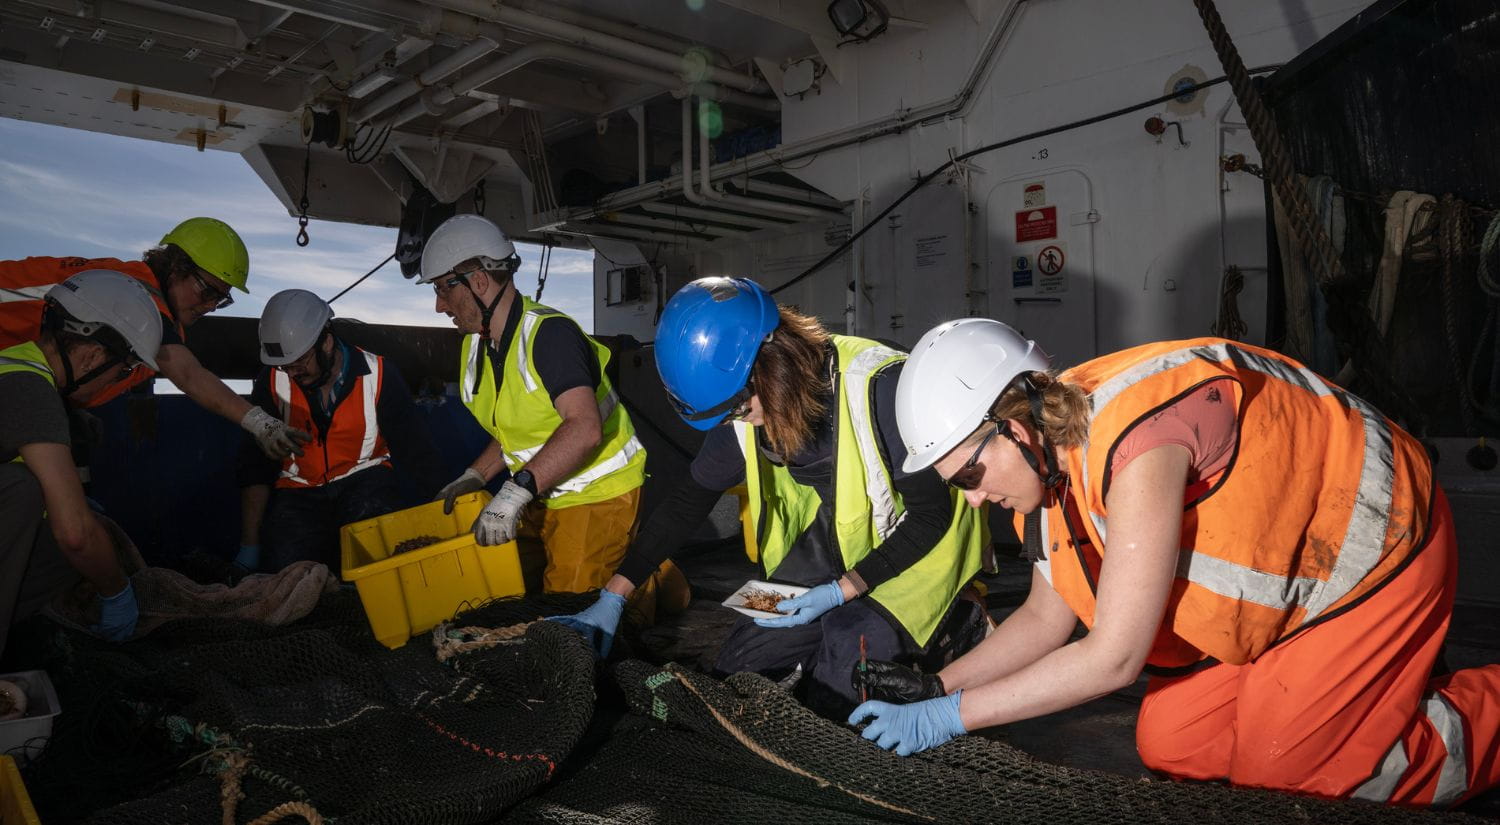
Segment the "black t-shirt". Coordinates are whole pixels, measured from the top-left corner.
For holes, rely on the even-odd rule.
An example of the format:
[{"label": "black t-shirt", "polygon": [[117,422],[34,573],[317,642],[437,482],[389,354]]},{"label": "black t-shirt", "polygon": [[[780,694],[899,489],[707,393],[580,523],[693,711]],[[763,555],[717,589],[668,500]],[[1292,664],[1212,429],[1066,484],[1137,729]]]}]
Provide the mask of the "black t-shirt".
[{"label": "black t-shirt", "polygon": [[54,443],[67,446],[71,444],[69,421],[63,402],[55,387],[39,374],[29,371],[15,371],[0,375],[0,463],[9,462],[18,456],[20,447],[35,443]]},{"label": "black t-shirt", "polygon": [[[875,424],[883,459],[906,509],[898,528],[856,565],[853,572],[870,590],[893,578],[930,552],[951,525],[953,505],[946,485],[932,468],[909,474],[901,472],[899,461],[906,453],[895,418],[895,392],[903,363],[893,364],[874,379],[873,400]],[[689,477],[658,507],[641,530],[617,572],[639,585],[700,525],[723,491],[745,481],[745,462],[732,425],[726,423],[710,430],[691,466]],[[817,426],[812,442],[786,465],[794,480],[814,489],[824,501],[816,521],[795,540],[792,552],[777,567],[775,578],[789,583],[815,585],[831,581],[847,572],[834,542],[831,522],[834,431],[836,417],[830,388],[826,418]]]},{"label": "black t-shirt", "polygon": [[[573,319],[560,315],[545,318],[539,323],[532,352],[534,366],[552,401],[568,390],[578,387],[597,388],[601,382],[601,368],[593,344]],[[519,327],[522,314],[522,302],[518,294],[513,302],[497,345],[486,348],[495,375],[496,389],[500,388],[504,375],[504,360]]]}]

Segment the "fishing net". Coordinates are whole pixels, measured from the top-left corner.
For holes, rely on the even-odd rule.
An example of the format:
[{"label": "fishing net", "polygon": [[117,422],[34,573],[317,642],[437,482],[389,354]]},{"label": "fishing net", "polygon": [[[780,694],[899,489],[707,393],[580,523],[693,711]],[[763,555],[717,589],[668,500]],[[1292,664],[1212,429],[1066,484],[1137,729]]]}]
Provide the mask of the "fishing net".
[{"label": "fishing net", "polygon": [[[290,627],[274,628],[242,620],[185,620],[169,623],[139,642],[114,647],[61,628],[50,633],[46,666],[58,687],[63,708],[48,748],[27,768],[26,783],[48,824],[82,821],[101,823],[337,822],[342,823],[473,823],[489,821],[548,781],[590,722],[594,703],[594,656],[579,635],[555,623],[537,622],[521,631],[516,626],[544,615],[577,611],[593,597],[549,597],[495,602],[465,614],[434,641],[421,635],[398,650],[387,650],[372,639],[357,599],[348,591],[327,596],[310,617]],[[463,624],[511,632],[459,631]]]},{"label": "fishing net", "polygon": [[[913,757],[900,757],[879,749],[848,728],[813,715],[768,679],[743,673],[721,682],[697,673],[627,661],[616,667],[615,675],[632,711],[577,774],[523,803],[506,818],[507,822],[562,823],[826,823],[861,822],[1148,823],[1423,822],[1446,819],[1440,815],[1353,802],[1332,803],[1283,794],[1202,784],[1150,782],[1044,764],[1005,744],[970,735]],[[1482,821],[1454,815],[1449,821]]]},{"label": "fishing net", "polygon": [[62,628],[45,633],[46,666],[60,689],[63,709],[50,745],[27,769],[26,781],[46,823],[173,823],[643,823],[1044,822],[1279,823],[1412,822],[1443,819],[1437,814],[1202,784],[1150,782],[1044,764],[1005,744],[971,735],[905,759],[881,750],[844,725],[822,719],[768,679],[744,673],[723,681],[673,665],[661,668],[633,658],[618,663],[596,692],[594,658],[580,635],[538,616],[578,611],[594,596],[548,596],[491,602],[392,652],[372,640],[356,598],[346,591],[326,596],[308,618],[283,629],[230,619],[173,621],[141,641],[115,647]]}]

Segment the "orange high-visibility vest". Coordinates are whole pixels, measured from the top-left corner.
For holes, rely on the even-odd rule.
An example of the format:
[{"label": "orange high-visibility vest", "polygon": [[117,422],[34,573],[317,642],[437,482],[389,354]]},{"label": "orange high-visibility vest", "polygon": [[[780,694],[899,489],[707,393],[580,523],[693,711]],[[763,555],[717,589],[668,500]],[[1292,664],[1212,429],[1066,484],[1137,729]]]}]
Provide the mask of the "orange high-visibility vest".
[{"label": "orange high-visibility vest", "polygon": [[1238,414],[1238,447],[1229,466],[1205,494],[1184,504],[1177,575],[1148,664],[1165,668],[1183,667],[1210,657],[1233,664],[1245,664],[1300,629],[1342,612],[1390,578],[1425,541],[1434,486],[1430,462],[1423,446],[1365,402],[1279,353],[1218,338],[1148,344],[1096,359],[1064,372],[1060,378],[1087,391],[1092,411],[1088,443],[1066,450],[1068,494],[1046,508],[1040,522],[1041,572],[1087,626],[1094,624],[1096,582],[1108,544],[1106,503],[1114,449],[1137,424],[1211,380],[1230,378]]},{"label": "orange high-visibility vest", "polygon": [[300,386],[282,370],[274,368],[270,371],[272,397],[283,419],[289,426],[311,434],[313,439],[304,446],[304,454],[283,459],[281,474],[276,483],[277,488],[300,488],[322,486],[366,469],[388,463],[390,458],[386,442],[378,427],[377,410],[384,369],[384,358],[350,346],[351,356],[364,358],[370,372],[353,378],[355,382],[349,393],[335,408],[327,432],[321,431],[314,421],[308,401]]},{"label": "orange high-visibility vest", "polygon": [[[92,259],[80,258],[31,257],[21,260],[0,261],[0,349],[36,339],[40,336],[45,295],[53,286],[80,272],[97,269],[117,271],[135,278],[144,285],[163,315],[164,322],[174,325],[180,339],[185,341],[185,329],[174,318],[166,302],[156,276],[145,263],[138,261],[123,261],[111,258]],[[127,379],[108,386],[88,402],[86,406],[96,407],[154,376],[154,371],[142,365],[136,368]]]}]

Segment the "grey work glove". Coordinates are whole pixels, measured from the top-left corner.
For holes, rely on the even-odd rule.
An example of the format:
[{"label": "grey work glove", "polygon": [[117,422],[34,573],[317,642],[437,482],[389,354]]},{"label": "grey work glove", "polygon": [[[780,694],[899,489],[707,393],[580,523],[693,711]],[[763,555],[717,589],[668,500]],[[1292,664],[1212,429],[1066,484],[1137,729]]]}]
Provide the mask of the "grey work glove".
[{"label": "grey work glove", "polygon": [[264,453],[271,459],[282,460],[294,455],[299,456],[303,454],[302,444],[311,441],[311,436],[306,432],[289,427],[285,422],[273,416],[260,407],[252,407],[241,419],[240,426],[253,436]]},{"label": "grey work glove", "polygon": [[472,526],[472,531],[479,545],[486,546],[500,545],[514,540],[517,534],[519,520],[524,509],[534,498],[533,494],[509,479],[481,513]]},{"label": "grey work glove", "polygon": [[458,478],[441,488],[433,500],[442,500],[444,504],[443,510],[445,515],[452,514],[457,497],[484,489],[486,485],[486,481],[480,472],[471,467],[466,469]]}]

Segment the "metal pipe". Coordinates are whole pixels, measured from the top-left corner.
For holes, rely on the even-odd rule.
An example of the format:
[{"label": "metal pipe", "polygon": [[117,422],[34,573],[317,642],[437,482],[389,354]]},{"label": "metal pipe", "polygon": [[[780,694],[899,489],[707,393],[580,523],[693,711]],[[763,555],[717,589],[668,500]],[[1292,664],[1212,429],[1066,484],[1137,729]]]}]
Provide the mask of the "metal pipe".
[{"label": "metal pipe", "polygon": [[637,152],[638,184],[645,184],[647,171],[647,134],[645,118],[645,111],[643,106],[637,106],[631,108],[631,113],[636,122],[637,128]]},{"label": "metal pipe", "polygon": [[760,214],[775,214],[788,215],[802,219],[819,218],[828,218],[834,216],[829,211],[797,205],[746,197],[725,193],[713,187],[711,183],[709,159],[710,150],[708,133],[700,121],[698,128],[699,140],[699,187],[705,200],[728,206],[737,207]]},{"label": "metal pipe", "polygon": [[746,178],[742,181],[729,181],[734,185],[749,194],[758,193],[790,200],[800,200],[811,206],[819,206],[830,209],[842,210],[843,205],[835,199],[816,191]]},{"label": "metal pipe", "polygon": [[681,172],[680,181],[682,194],[689,202],[702,206],[709,206],[708,200],[694,190],[691,182],[693,172],[692,127],[692,97],[683,97],[681,104]]},{"label": "metal pipe", "polygon": [[[426,114],[441,114],[447,104],[532,62],[545,59],[558,60],[615,74],[620,77],[654,85],[673,91],[681,89],[682,81],[669,73],[649,68],[561,43],[544,41],[530,44],[482,66],[447,85],[428,90],[427,99],[415,101],[397,113],[392,120],[393,125],[399,126]],[[759,98],[731,89],[714,88],[713,92],[725,101],[769,111],[779,111],[779,103],[770,98]]]},{"label": "metal pipe", "polygon": [[[670,71],[680,71],[683,62],[682,55],[651,47],[638,42],[517,8],[501,5],[491,0],[427,0],[433,5],[505,24],[518,29],[535,33]],[[711,65],[705,65],[703,80],[754,94],[765,94],[771,91],[766,83],[753,76]]]},{"label": "metal pipe", "polygon": [[773,218],[744,215],[726,211],[703,209],[695,207],[647,202],[639,205],[640,209],[650,213],[691,218],[759,229],[784,228],[792,222],[792,218]]},{"label": "metal pipe", "polygon": [[668,52],[682,54],[693,48],[708,55],[717,65],[727,65],[728,61],[722,54],[691,41],[652,31],[614,20],[598,17],[590,17],[552,2],[539,2],[535,0],[525,0],[519,4],[525,10],[564,22],[631,40]]},{"label": "metal pipe", "polygon": [[499,47],[499,43],[487,37],[480,37],[449,54],[415,76],[381,94],[358,108],[350,117],[354,123],[363,123],[459,70],[473,61],[494,51]]},{"label": "metal pipe", "polygon": [[[732,161],[734,173],[751,174],[804,158],[890,134],[897,134],[918,125],[957,116],[962,118],[976,99],[974,93],[987,70],[1000,44],[1016,19],[1021,0],[1007,0],[1007,4],[983,45],[968,78],[959,91],[946,99],[818,136]],[[578,210],[576,217],[592,212],[624,208],[666,196],[674,183],[669,179],[614,193],[598,200],[593,206]]]}]

